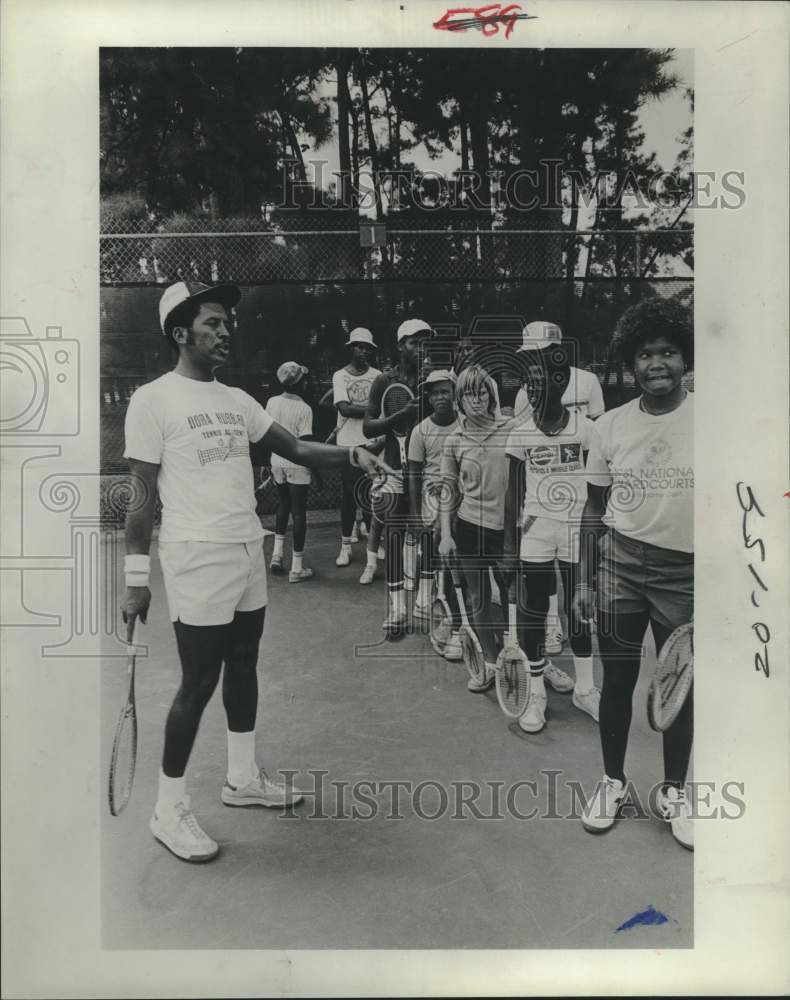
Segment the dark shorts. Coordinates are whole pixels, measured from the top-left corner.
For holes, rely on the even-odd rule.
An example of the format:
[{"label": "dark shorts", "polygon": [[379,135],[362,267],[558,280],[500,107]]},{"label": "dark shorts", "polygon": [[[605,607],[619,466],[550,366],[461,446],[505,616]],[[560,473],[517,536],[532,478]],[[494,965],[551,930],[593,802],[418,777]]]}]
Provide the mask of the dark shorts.
[{"label": "dark shorts", "polygon": [[458,517],[456,521],[453,533],[459,556],[464,557],[478,557],[483,561],[489,563],[501,559],[504,548],[504,531],[489,528],[469,522]]},{"label": "dark shorts", "polygon": [[671,630],[693,619],[694,555],[664,548],[633,540],[611,529],[600,541],[597,586],[598,612],[614,615],[642,613]]}]

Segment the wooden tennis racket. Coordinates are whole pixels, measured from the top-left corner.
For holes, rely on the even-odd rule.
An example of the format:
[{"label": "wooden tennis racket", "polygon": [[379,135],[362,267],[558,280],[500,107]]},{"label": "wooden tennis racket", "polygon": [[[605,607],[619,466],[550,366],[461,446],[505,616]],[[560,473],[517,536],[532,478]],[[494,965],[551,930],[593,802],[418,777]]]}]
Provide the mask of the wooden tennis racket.
[{"label": "wooden tennis racket", "polygon": [[654,731],[662,732],[671,726],[683,706],[688,695],[693,681],[693,621],[675,629],[661,648],[648,692],[647,703],[647,711],[649,724]]},{"label": "wooden tennis racket", "polygon": [[528,704],[531,684],[531,676],[527,657],[518,643],[517,620],[517,604],[511,600],[508,605],[508,630],[505,634],[503,646],[496,661],[496,687],[497,699],[504,714],[511,718],[519,718],[524,712]]},{"label": "wooden tennis racket", "polygon": [[451,566],[451,574],[461,618],[461,625],[459,631],[459,636],[464,663],[472,679],[477,682],[482,682],[486,676],[485,656],[481,644],[468,619],[460,578],[455,568]]},{"label": "wooden tennis racket", "polygon": [[434,649],[439,655],[443,655],[446,646],[452,634],[452,613],[446,597],[445,586],[446,568],[444,564],[434,573],[436,592],[432,602],[429,629],[429,638]]},{"label": "wooden tennis racket", "polygon": [[127,644],[127,664],[129,683],[126,701],[121,711],[116,727],[112,748],[109,771],[109,808],[112,816],[118,816],[124,810],[130,798],[135,774],[138,730],[135,695],[135,668],[138,649],[137,636],[138,629],[136,620],[131,642]]},{"label": "wooden tennis racket", "polygon": [[[415,397],[413,392],[409,386],[402,382],[392,382],[385,388],[381,401],[381,412],[382,418],[389,418],[405,408]],[[393,428],[393,433],[398,443],[402,469],[406,470],[407,460],[407,454],[406,450],[408,431],[410,429]]]}]

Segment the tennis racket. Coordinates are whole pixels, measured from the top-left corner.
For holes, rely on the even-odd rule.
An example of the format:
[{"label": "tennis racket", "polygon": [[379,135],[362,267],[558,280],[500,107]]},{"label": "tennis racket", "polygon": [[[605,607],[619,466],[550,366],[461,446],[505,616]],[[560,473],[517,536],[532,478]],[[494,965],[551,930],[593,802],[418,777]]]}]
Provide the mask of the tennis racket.
[{"label": "tennis racket", "polygon": [[649,724],[654,731],[662,732],[671,726],[684,704],[689,692],[693,678],[693,621],[675,629],[664,644],[658,656],[658,661],[649,688],[647,702],[647,711]]},{"label": "tennis racket", "polygon": [[137,622],[135,627],[131,643],[127,643],[129,686],[126,701],[121,711],[116,727],[112,748],[109,772],[109,808],[112,816],[118,816],[125,808],[130,798],[135,773],[138,731],[135,698],[135,667],[138,648],[137,641]]},{"label": "tennis racket", "polygon": [[505,635],[504,643],[496,662],[496,687],[497,699],[504,714],[511,718],[518,718],[524,713],[529,699],[531,679],[527,656],[518,644],[517,621],[517,604],[511,601],[508,606],[508,631]]},{"label": "tennis racket", "polygon": [[469,621],[465,605],[460,579],[456,570],[451,568],[452,579],[461,617],[461,626],[459,630],[459,636],[464,663],[472,679],[481,683],[486,677],[485,657],[480,642]]},{"label": "tennis racket", "polygon": [[446,568],[443,564],[435,573],[436,593],[432,602],[429,630],[429,638],[434,649],[439,655],[443,655],[446,646],[452,634],[452,613],[446,598],[445,587],[445,578]]},{"label": "tennis racket", "polygon": [[[384,391],[381,401],[381,412],[382,418],[389,418],[406,407],[409,402],[415,398],[413,393],[409,386],[401,382],[391,382]],[[406,470],[407,460],[406,449],[408,430],[393,429],[393,433],[398,443],[402,469]]]}]

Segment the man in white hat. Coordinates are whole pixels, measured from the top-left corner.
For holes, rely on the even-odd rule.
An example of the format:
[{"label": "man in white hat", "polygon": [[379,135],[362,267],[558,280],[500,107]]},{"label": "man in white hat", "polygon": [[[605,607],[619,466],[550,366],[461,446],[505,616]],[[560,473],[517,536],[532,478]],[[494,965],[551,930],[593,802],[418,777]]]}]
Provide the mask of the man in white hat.
[{"label": "man in white hat", "polygon": [[[428,340],[432,334],[431,325],[419,319],[409,319],[401,323],[397,331],[399,363],[376,378],[373,384],[363,424],[363,431],[368,438],[386,435],[384,455],[386,463],[397,472],[387,478],[379,491],[375,506],[385,527],[386,575],[388,594],[388,614],[383,624],[384,633],[391,638],[402,634],[407,618],[406,602],[404,588],[404,561],[403,548],[410,520],[408,487],[405,481],[408,471],[401,466],[400,449],[394,433],[396,428],[407,435],[406,445],[408,449],[408,436],[418,419],[420,407],[418,393],[420,370]],[[394,382],[407,384],[415,397],[398,412],[386,418],[381,416],[381,402],[385,389]]]},{"label": "man in white hat", "polygon": [[[370,364],[377,349],[370,330],[359,326],[351,331],[345,346],[350,349],[351,358],[348,364],[333,374],[333,403],[337,412],[336,444],[349,447],[369,444],[363,430],[363,420],[374,379],[382,373]],[[362,470],[350,468],[341,471],[342,496],[341,503],[341,547],[335,563],[340,567],[348,566],[351,560],[352,540],[357,507],[361,509],[365,526],[369,535],[371,530],[370,482]],[[361,582],[372,582],[377,567],[376,547],[368,554],[367,563]]]},{"label": "man in white hat", "polygon": [[[598,379],[593,372],[571,366],[569,383],[562,396],[562,405],[573,412],[595,421],[604,412],[603,393]],[[527,359],[532,352],[548,349],[563,342],[562,331],[556,323],[544,321],[533,321],[524,328],[522,345],[516,353]],[[559,655],[563,646],[563,634],[559,612],[556,580],[549,597],[550,605],[546,621],[546,653]],[[514,406],[514,415],[517,421],[524,422],[532,416],[532,409],[526,388],[522,385],[517,394]]]},{"label": "man in white hat", "polygon": [[256,515],[250,445],[256,443],[302,466],[333,468],[355,465],[371,475],[391,472],[383,462],[361,448],[344,448],[300,440],[278,425],[249,394],[216,381],[214,371],[227,363],[231,349],[231,310],[239,301],[242,292],[234,285],[207,286],[196,282],[178,282],[165,289],[159,304],[160,329],[179,357],[175,369],[136,390],[130,401],[125,424],[125,454],[130,466],[135,502],[130,505],[126,523],[125,592],[122,609],[130,640],[138,617],[145,624],[151,599],[149,584],[151,543],[157,495],[162,503],[159,555],[182,670],[181,683],[167,718],[157,800],[149,825],[154,836],[176,856],[187,861],[209,861],[218,854],[218,845],[202,830],[192,812],[185,784],[185,772],[202,714],[217,685],[224,662],[223,701],[227,718],[228,770],[220,800],[227,806],[283,806],[299,802],[301,793],[269,777],[256,761],[255,730],[258,699],[257,661],[268,599],[262,528]]}]

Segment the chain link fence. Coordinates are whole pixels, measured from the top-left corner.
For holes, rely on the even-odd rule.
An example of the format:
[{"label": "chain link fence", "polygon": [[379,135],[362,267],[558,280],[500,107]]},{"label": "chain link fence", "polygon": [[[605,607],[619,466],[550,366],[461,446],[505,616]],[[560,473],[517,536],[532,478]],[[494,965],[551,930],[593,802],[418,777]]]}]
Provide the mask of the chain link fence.
[{"label": "chain link fence", "polygon": [[[378,368],[396,361],[395,329],[404,318],[416,315],[461,337],[481,317],[553,317],[577,343],[577,363],[594,371],[601,381],[609,408],[630,397],[635,390],[627,372],[608,358],[608,345],[618,317],[633,303],[649,296],[679,297],[690,303],[693,290],[693,235],[691,229],[590,231],[490,229],[456,225],[451,229],[387,229],[383,246],[362,246],[372,235],[366,223],[355,229],[276,229],[262,220],[213,220],[199,233],[194,218],[169,218],[166,229],[147,220],[128,221],[104,216],[100,241],[101,307],[101,459],[105,520],[119,525],[123,520],[123,491],[115,488],[127,471],[123,455],[123,420],[133,390],[173,367],[171,353],[158,328],[157,305],[163,286],[176,280],[233,281],[243,287],[232,354],[222,380],[242,387],[262,403],[279,390],[274,373],[281,361],[295,359],[310,367],[314,404],[331,386],[331,374],[348,361],[344,345],[349,329],[359,325],[370,327],[379,346]],[[323,489],[310,489],[310,509],[339,509],[340,477],[326,472]],[[324,440],[336,422],[334,409],[315,405],[315,435]],[[276,502],[270,490],[261,495],[259,513],[269,520]]]}]

